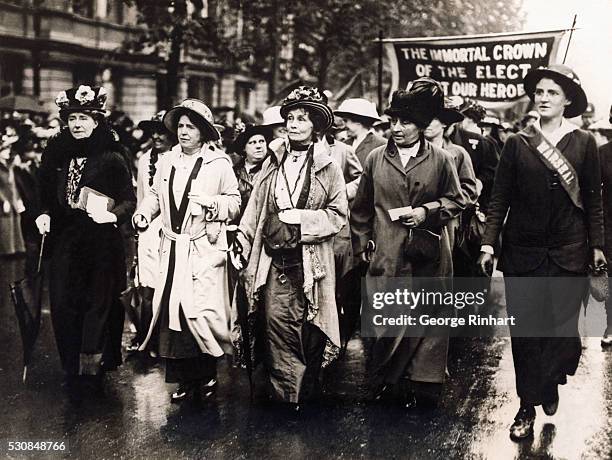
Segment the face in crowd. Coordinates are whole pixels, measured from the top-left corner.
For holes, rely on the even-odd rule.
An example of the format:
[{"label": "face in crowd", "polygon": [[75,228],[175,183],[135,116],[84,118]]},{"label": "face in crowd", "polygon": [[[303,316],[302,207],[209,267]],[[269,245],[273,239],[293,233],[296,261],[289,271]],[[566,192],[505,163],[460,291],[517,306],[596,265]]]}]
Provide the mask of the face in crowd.
[{"label": "face in crowd", "polygon": [[308,111],[302,108],[295,108],[287,113],[287,133],[289,140],[301,144],[306,144],[312,142],[314,135],[314,125],[312,120]]},{"label": "face in crowd", "polygon": [[169,133],[165,130],[162,127],[153,131],[151,135],[154,147],[157,151],[161,152],[169,150],[172,146]]},{"label": "face in crowd", "polygon": [[188,116],[184,114],[179,119],[177,126],[177,134],[178,140],[183,150],[193,150],[199,148],[203,145],[203,141],[202,134]]},{"label": "face in crowd", "polygon": [[547,78],[542,78],[536,85],[534,96],[535,108],[543,119],[553,119],[563,115],[565,108],[571,104],[571,100],[569,100],[561,86],[551,79]]},{"label": "face in crowd", "polygon": [[424,132],[425,139],[431,140],[435,139],[443,135],[445,127],[438,118],[434,118]]},{"label": "face in crowd", "polygon": [[69,130],[72,135],[75,139],[84,139],[90,137],[94,129],[98,126],[98,122],[90,114],[83,112],[73,112],[68,115],[67,122]]},{"label": "face in crowd", "polygon": [[246,159],[247,163],[253,164],[257,164],[261,162],[265,157],[267,153],[267,144],[264,135],[257,134],[250,137],[245,145],[245,151]]},{"label": "face in crowd", "polygon": [[399,117],[391,117],[391,135],[396,145],[400,147],[406,146],[415,143],[419,136],[419,129],[412,121]]}]

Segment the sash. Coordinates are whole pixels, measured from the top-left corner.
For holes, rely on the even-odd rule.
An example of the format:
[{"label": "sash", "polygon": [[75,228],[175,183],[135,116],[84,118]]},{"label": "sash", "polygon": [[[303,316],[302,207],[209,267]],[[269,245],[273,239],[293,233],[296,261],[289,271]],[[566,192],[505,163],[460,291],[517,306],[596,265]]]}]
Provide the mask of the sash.
[{"label": "sash", "polygon": [[584,211],[577,174],[573,167],[565,157],[562,152],[551,143],[543,134],[540,130],[532,125],[518,133],[520,138],[524,141],[548,169],[557,175],[563,188],[575,206]]}]

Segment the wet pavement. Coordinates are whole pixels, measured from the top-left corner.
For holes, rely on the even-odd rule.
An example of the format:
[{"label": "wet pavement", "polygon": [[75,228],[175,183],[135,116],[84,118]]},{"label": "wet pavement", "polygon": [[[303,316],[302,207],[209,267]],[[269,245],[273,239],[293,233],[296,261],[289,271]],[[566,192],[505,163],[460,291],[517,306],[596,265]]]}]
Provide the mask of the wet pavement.
[{"label": "wet pavement", "polygon": [[[547,418],[538,407],[534,437],[517,444],[508,439],[508,428],[518,407],[510,347],[508,338],[452,339],[449,361],[450,378],[446,384],[439,408],[426,412],[410,412],[399,407],[379,406],[368,404],[362,341],[356,338],[350,342],[346,356],[325,372],[324,396],[297,416],[267,404],[258,390],[250,402],[248,379],[243,371],[223,361],[219,367],[220,388],[214,400],[199,407],[170,405],[169,393],[174,387],[164,383],[163,367],[158,363],[130,355],[119,370],[107,376],[104,396],[87,398],[78,408],[70,403],[62,387],[62,377],[48,310],[44,311],[41,331],[27,383],[21,383],[21,345],[13,309],[4,286],[19,276],[23,262],[18,259],[0,259],[0,310],[3,320],[0,324],[0,369],[2,396],[0,411],[0,456],[7,456],[7,441],[65,441],[70,451],[63,456],[74,458],[290,458],[402,458],[425,459],[465,458],[510,459],[516,458],[573,459],[583,458],[612,459],[612,352],[602,352],[597,337],[584,340],[585,349],[578,372],[560,391],[560,406],[557,415]],[[60,458],[60,454],[33,452],[26,455],[10,454],[9,458]]]}]

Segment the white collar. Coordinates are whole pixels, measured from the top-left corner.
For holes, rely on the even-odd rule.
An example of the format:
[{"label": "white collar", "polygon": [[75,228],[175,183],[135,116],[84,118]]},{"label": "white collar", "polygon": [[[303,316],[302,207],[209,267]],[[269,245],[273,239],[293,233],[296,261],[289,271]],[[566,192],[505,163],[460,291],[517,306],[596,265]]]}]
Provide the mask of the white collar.
[{"label": "white collar", "polygon": [[[566,135],[580,128],[570,122],[566,118],[562,118],[561,125],[557,128],[551,133],[545,134],[546,138],[554,145],[556,146],[561,139]],[[536,127],[543,133],[540,119],[536,123]]]}]

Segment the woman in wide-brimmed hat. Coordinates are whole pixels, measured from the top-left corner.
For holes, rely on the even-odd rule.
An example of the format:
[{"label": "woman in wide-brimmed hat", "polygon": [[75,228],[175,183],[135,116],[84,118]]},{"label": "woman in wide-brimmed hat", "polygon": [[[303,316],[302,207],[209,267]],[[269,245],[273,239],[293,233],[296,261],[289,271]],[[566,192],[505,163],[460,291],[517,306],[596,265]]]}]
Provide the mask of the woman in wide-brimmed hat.
[{"label": "woman in wide-brimmed hat", "polygon": [[[248,333],[256,345],[247,355],[264,362],[269,379],[272,399],[296,405],[315,394],[322,364],[332,358],[340,345],[335,295],[335,279],[333,238],[346,223],[347,207],[346,187],[340,168],[334,161],[320,138],[333,124],[333,114],[323,94],[317,88],[301,87],[290,93],[279,110],[286,121],[288,140],[279,144],[264,164],[240,224],[237,238],[244,260],[234,251],[231,256],[235,267],[242,270],[241,277],[249,306],[249,321],[235,321],[234,341],[240,348],[243,344],[243,333]],[[261,334],[257,335],[255,330],[241,331],[241,325],[262,324]],[[256,350],[263,350],[262,355],[256,354]]]},{"label": "woman in wide-brimmed hat", "polygon": [[[392,137],[387,144],[372,151],[366,159],[363,173],[351,212],[351,227],[354,253],[369,263],[366,279],[367,288],[379,282],[381,290],[396,289],[391,286],[384,287],[385,280],[401,278],[414,287],[420,277],[440,278],[452,276],[452,262],[446,224],[462,210],[465,204],[455,166],[450,155],[426,140],[423,133],[443,107],[443,91],[440,83],[428,78],[421,78],[411,83],[408,90],[395,92],[385,113],[390,116]],[[374,400],[386,399],[399,394],[407,407],[436,401],[446,377],[448,338],[442,335],[428,336],[428,330],[410,333],[403,328],[383,327],[370,332],[374,338],[371,351],[371,383]],[[372,309],[364,304],[362,327],[367,327],[372,319]],[[406,208],[398,219],[392,219],[390,209]],[[436,288],[445,289],[444,285],[436,284]]]},{"label": "woman in wide-brimmed hat", "polygon": [[[35,221],[40,233],[48,233],[51,246],[50,295],[52,320],[61,362],[67,378],[68,388],[73,396],[80,395],[82,384],[93,384],[99,390],[104,371],[113,369],[121,363],[121,337],[123,326],[123,310],[118,297],[125,286],[125,259],[124,246],[118,226],[130,219],[136,203],[131,174],[124,147],[119,144],[117,135],[109,127],[105,118],[106,93],[104,88],[82,85],[59,93],[56,99],[60,117],[68,125],[49,140],[43,155],[39,174],[41,213]],[[107,196],[106,206],[92,205],[97,193]]]},{"label": "woman in wide-brimmed hat", "polygon": [[165,126],[177,136],[179,144],[175,146],[159,160],[151,192],[145,196],[134,217],[135,227],[145,229],[155,215],[160,212],[162,236],[160,250],[160,266],[153,302],[153,320],[141,349],[145,349],[153,334],[158,334],[158,354],[166,360],[166,382],[180,384],[172,396],[172,402],[211,397],[216,387],[216,359],[231,350],[229,335],[229,298],[226,265],[226,223],[237,216],[240,206],[240,197],[230,158],[215,145],[220,135],[213,125],[212,113],[201,100],[187,99],[166,113],[163,119]]},{"label": "woman in wide-brimmed hat", "polygon": [[[496,174],[487,217],[480,264],[483,271],[490,273],[492,267],[493,249],[503,229],[503,240],[498,269],[504,272],[508,316],[514,316],[516,325],[511,327],[513,356],[520,407],[510,430],[512,439],[520,439],[532,435],[535,416],[534,406],[541,405],[546,415],[555,414],[559,403],[558,385],[566,383],[566,376],[575,374],[581,354],[581,346],[578,330],[578,313],[588,285],[586,275],[588,266],[599,267],[605,265],[600,165],[595,140],[591,134],[578,128],[567,119],[581,114],[586,108],[586,96],[574,71],[563,64],[531,70],[524,78],[525,90],[534,103],[539,116],[539,121],[507,139]],[[538,279],[533,283],[523,282],[526,278]]]}]

